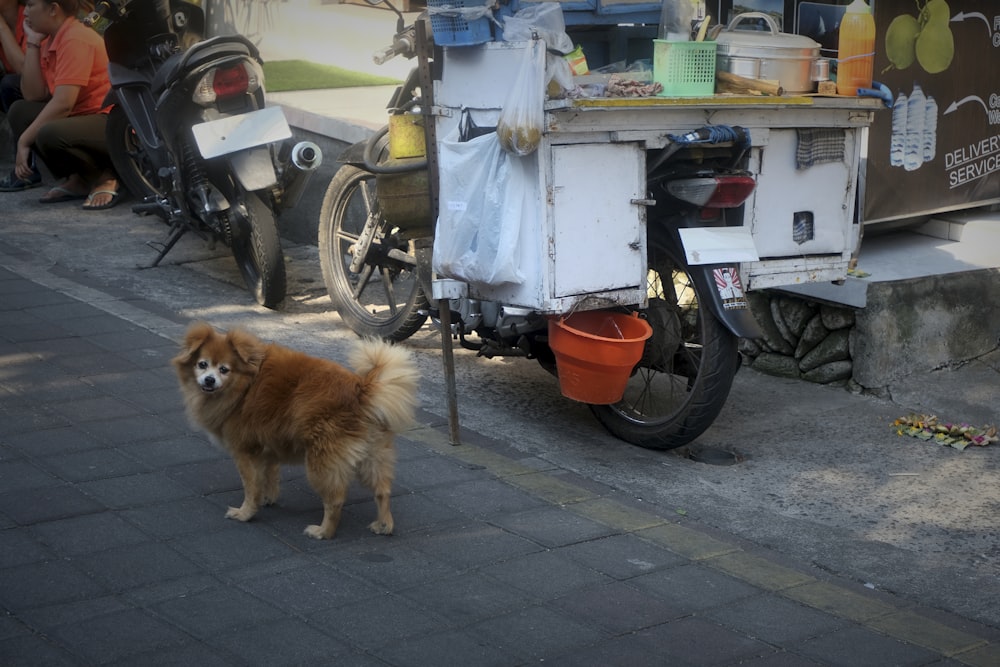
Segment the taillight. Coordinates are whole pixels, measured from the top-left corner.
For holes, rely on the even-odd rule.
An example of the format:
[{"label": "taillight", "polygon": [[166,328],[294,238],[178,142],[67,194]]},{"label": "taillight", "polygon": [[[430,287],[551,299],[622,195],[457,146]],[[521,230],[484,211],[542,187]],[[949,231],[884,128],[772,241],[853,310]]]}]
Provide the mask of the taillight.
[{"label": "taillight", "polygon": [[667,190],[673,196],[681,200],[706,208],[733,208],[742,205],[755,188],[755,183],[752,177],[741,175],[724,175],[722,176],[693,178],[670,181],[667,185]]},{"label": "taillight", "polygon": [[217,100],[229,98],[257,92],[263,86],[263,70],[256,62],[244,60],[231,65],[212,68],[204,74],[195,89],[193,96],[194,101],[203,106],[213,105]]}]

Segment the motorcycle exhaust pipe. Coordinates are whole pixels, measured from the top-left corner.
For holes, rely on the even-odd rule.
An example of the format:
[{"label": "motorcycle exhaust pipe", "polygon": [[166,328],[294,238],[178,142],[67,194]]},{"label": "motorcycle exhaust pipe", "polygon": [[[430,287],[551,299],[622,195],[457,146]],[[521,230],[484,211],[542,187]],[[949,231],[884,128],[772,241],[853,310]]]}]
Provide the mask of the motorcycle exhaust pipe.
[{"label": "motorcycle exhaust pipe", "polygon": [[322,152],[318,145],[309,141],[300,141],[293,146],[282,170],[280,208],[287,209],[292,208],[297,205],[312,175],[322,163]]}]

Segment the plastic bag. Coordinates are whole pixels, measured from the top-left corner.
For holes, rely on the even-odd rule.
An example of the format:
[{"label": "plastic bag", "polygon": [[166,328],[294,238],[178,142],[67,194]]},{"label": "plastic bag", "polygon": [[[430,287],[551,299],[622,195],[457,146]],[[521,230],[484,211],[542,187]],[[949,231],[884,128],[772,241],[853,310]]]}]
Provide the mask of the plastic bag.
[{"label": "plastic bag", "polygon": [[438,274],[472,283],[495,285],[511,283],[520,284],[524,279],[519,267],[520,255],[518,246],[528,175],[525,168],[501,149],[497,133],[491,133],[461,142],[458,128],[439,143],[440,205],[432,256],[432,268]]},{"label": "plastic bag", "polygon": [[503,19],[503,40],[508,41],[528,41],[539,39],[545,42],[547,49],[564,55],[573,51],[574,45],[567,33],[561,4],[557,2],[542,2],[526,6],[518,11],[512,16]]},{"label": "plastic bag", "polygon": [[539,40],[533,40],[523,52],[519,73],[505,101],[498,120],[497,131],[501,147],[509,153],[521,157],[529,155],[538,149],[544,126],[545,72],[539,63],[538,51],[544,47]]}]

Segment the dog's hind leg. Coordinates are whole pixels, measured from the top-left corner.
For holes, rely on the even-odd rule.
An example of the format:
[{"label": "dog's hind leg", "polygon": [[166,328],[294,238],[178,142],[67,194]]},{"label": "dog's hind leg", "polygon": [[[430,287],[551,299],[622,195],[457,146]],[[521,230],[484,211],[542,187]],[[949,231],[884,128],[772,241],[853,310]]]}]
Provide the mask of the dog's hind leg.
[{"label": "dog's hind leg", "polygon": [[280,467],[278,463],[268,463],[264,471],[262,502],[263,505],[273,505],[278,499],[280,491]]},{"label": "dog's hind leg", "polygon": [[244,492],[244,499],[242,504],[239,508],[229,507],[225,517],[245,522],[250,520],[257,512],[262,502],[266,474],[264,465],[248,457],[235,455],[234,459],[243,484]]},{"label": "dog's hind leg", "polygon": [[372,490],[377,508],[377,519],[368,526],[373,533],[384,535],[392,535],[394,528],[394,520],[390,510],[391,487],[394,480],[395,454],[392,442],[393,434],[387,433],[376,436],[377,440],[373,443],[370,457],[359,465],[358,475],[362,483]]},{"label": "dog's hind leg", "polygon": [[305,528],[305,534],[316,539],[329,539],[333,537],[338,527],[350,480],[336,465],[328,468],[307,457],[306,466],[307,477],[310,484],[322,499],[324,507],[324,515],[321,525],[310,525]]}]

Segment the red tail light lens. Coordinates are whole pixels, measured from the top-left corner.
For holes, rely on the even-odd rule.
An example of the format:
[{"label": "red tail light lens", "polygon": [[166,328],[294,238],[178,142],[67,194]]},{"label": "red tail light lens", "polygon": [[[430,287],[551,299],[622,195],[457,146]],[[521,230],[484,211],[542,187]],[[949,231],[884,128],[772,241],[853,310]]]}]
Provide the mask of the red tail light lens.
[{"label": "red tail light lens", "polygon": [[204,74],[195,89],[193,95],[193,100],[203,106],[209,106],[219,100],[257,92],[263,85],[263,70],[256,62],[244,60],[232,65],[212,68]]},{"label": "red tail light lens", "polygon": [[242,63],[232,67],[220,68],[216,70],[212,85],[213,90],[218,98],[225,98],[245,94],[249,86],[249,77],[245,67]]},{"label": "red tail light lens", "polygon": [[668,183],[667,188],[671,195],[683,201],[707,208],[734,208],[743,204],[753,191],[755,187],[755,183],[752,177],[741,175],[706,177],[676,180]]}]

